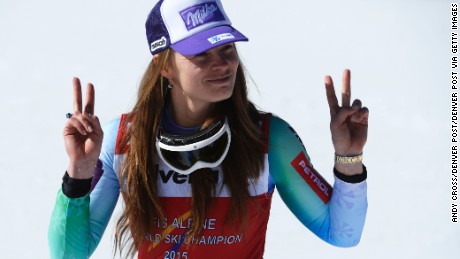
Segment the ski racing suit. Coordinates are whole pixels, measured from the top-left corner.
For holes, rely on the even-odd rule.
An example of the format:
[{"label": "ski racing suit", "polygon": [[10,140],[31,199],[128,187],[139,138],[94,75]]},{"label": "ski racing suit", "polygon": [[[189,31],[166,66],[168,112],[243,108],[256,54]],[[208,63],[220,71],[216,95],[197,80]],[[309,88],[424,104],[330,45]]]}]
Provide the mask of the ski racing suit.
[{"label": "ski racing suit", "polygon": [[[260,123],[266,145],[264,166],[257,180],[249,179],[248,184],[250,196],[248,203],[248,221],[245,229],[224,223],[231,204],[231,197],[223,180],[223,174],[219,167],[214,169],[217,187],[200,236],[185,238],[192,220],[191,209],[191,186],[187,175],[182,175],[167,167],[164,162],[159,161],[158,193],[164,209],[164,218],[152,218],[154,228],[147,233],[138,251],[138,258],[165,258],[169,259],[184,258],[263,258],[266,232],[270,211],[272,195],[276,187],[282,199],[295,216],[310,230],[321,239],[335,246],[348,247],[358,244],[364,225],[367,209],[367,174],[365,166],[362,175],[352,177],[344,175],[334,169],[334,187],[333,189],[313,167],[309,157],[298,135],[290,125],[278,117],[268,114],[261,116]],[[103,145],[99,160],[92,187],[78,187],[79,193],[69,191],[68,185],[77,185],[82,183],[65,176],[63,186],[58,192],[48,234],[51,258],[88,258],[96,248],[108,223],[120,194],[119,169],[127,150],[120,148],[120,142],[127,128],[127,116],[123,115],[105,125]]]}]

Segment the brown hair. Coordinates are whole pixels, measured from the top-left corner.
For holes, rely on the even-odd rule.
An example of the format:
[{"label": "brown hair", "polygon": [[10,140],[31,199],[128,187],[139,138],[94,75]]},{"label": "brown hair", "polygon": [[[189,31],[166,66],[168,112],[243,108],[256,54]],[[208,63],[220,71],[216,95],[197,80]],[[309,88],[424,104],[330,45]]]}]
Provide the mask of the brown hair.
[{"label": "brown hair", "polygon": [[[151,61],[140,84],[137,101],[130,115],[132,123],[123,142],[125,146],[129,143],[129,148],[121,169],[120,180],[125,207],[116,225],[115,246],[120,249],[120,253],[128,245],[127,255],[134,256],[143,240],[144,236],[152,227],[153,218],[164,216],[157,189],[158,169],[155,141],[167,95],[167,80],[163,78],[160,72],[162,68],[171,64],[173,50],[169,49],[159,54],[157,61]],[[227,217],[229,224],[237,222],[244,227],[247,221],[247,201],[249,194],[247,183],[249,178],[257,179],[263,166],[264,148],[258,123],[258,112],[254,105],[247,98],[247,87],[243,67],[241,62],[237,69],[235,86],[232,96],[228,99],[217,103],[213,116],[209,121],[227,115],[232,135],[232,142],[228,153],[222,164],[224,179],[232,198],[231,206]],[[216,187],[211,169],[200,169],[190,174],[190,181],[192,189],[192,214],[193,220],[188,236],[199,235],[205,220],[206,213],[212,205],[209,200],[215,195]]]}]

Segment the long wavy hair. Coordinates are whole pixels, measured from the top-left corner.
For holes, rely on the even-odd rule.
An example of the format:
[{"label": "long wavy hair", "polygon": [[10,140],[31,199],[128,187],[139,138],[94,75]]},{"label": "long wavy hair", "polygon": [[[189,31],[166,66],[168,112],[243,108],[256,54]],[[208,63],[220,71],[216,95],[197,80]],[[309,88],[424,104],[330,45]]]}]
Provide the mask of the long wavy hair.
[{"label": "long wavy hair", "polygon": [[[144,75],[139,87],[137,101],[128,117],[131,124],[122,143],[127,149],[127,154],[121,168],[119,177],[125,207],[116,225],[115,246],[123,254],[123,249],[128,248],[125,255],[134,256],[142,242],[146,233],[153,228],[153,218],[163,217],[163,210],[157,190],[158,170],[157,161],[158,157],[155,145],[155,141],[161,121],[164,107],[169,97],[167,87],[168,81],[160,74],[163,68],[171,65],[173,50],[169,49],[158,54],[158,59],[151,61]],[[234,91],[230,98],[216,104],[214,112],[205,123],[206,124],[227,115],[232,135],[232,142],[228,153],[221,166],[223,171],[224,181],[232,197],[226,223],[245,227],[247,222],[247,200],[250,196],[247,185],[248,179],[257,179],[264,164],[264,145],[258,123],[259,112],[248,98],[247,85],[243,66],[241,61],[237,69]],[[212,199],[216,190],[214,175],[211,169],[200,169],[190,174],[190,180],[192,191],[192,214],[193,220],[188,235],[192,236],[201,234],[207,212],[212,206]]]}]

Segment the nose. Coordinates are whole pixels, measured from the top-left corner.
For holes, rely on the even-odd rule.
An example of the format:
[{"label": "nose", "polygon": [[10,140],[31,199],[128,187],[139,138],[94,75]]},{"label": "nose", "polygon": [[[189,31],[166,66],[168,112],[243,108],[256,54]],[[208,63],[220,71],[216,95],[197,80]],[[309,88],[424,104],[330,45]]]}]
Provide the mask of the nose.
[{"label": "nose", "polygon": [[210,63],[212,69],[217,70],[221,69],[225,69],[229,67],[231,61],[227,56],[222,53],[214,53],[212,60]]}]

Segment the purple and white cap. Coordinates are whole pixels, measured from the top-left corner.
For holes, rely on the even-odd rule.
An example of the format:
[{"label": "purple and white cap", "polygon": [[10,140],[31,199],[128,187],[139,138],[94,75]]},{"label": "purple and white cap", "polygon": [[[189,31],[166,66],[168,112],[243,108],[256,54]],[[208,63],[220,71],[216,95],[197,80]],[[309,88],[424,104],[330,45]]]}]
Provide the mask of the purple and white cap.
[{"label": "purple and white cap", "polygon": [[248,38],[231,26],[231,23],[224,10],[220,0],[160,0],[154,7],[150,13],[145,24],[146,28],[146,33],[150,51],[154,55],[170,47],[176,51],[184,55],[195,55],[224,44],[239,41],[248,41]]}]

